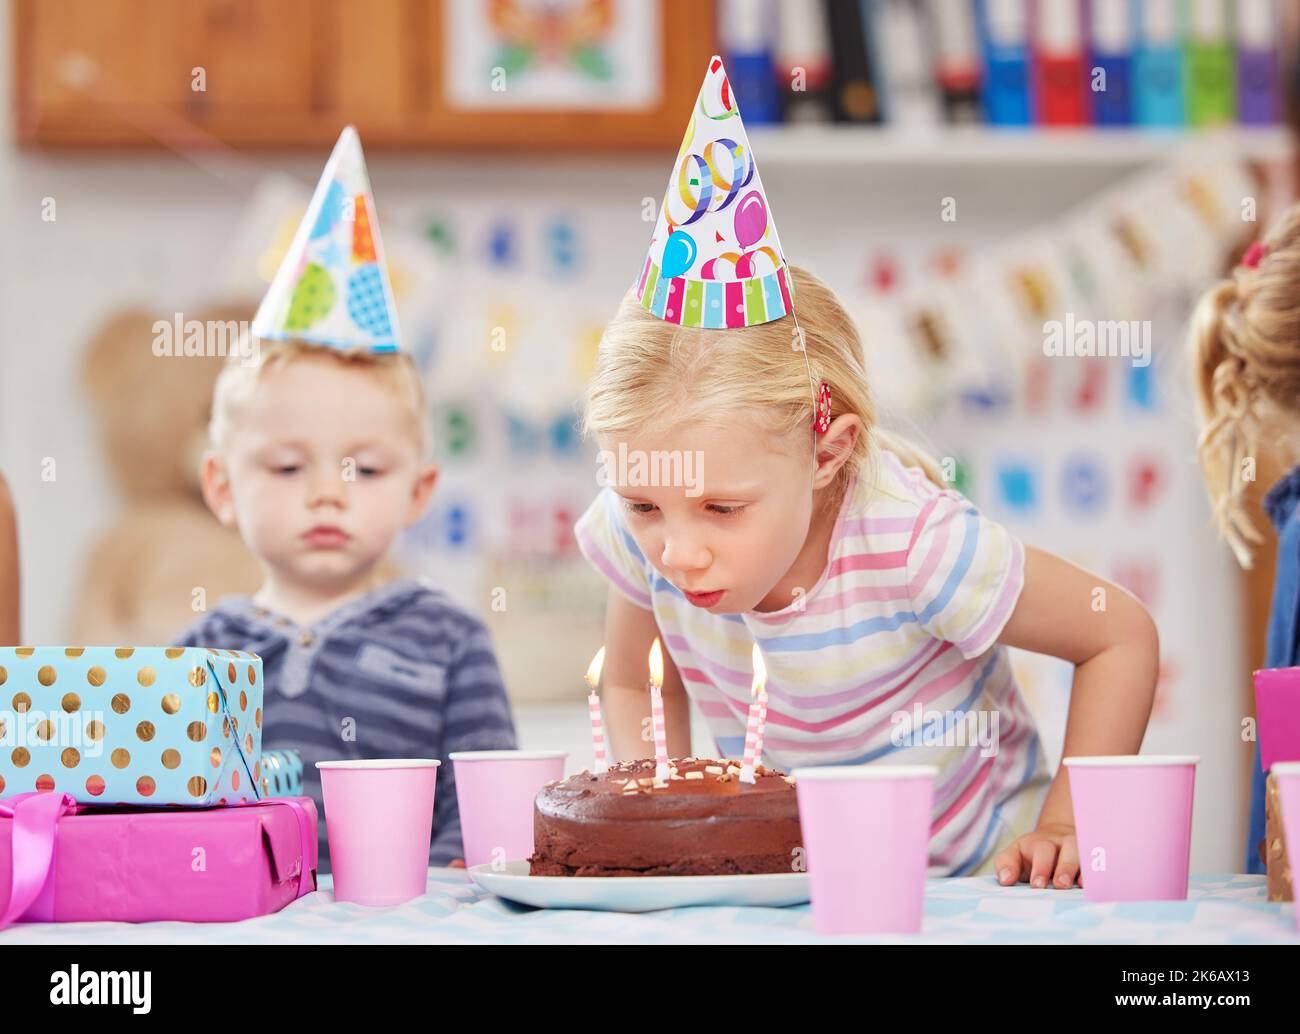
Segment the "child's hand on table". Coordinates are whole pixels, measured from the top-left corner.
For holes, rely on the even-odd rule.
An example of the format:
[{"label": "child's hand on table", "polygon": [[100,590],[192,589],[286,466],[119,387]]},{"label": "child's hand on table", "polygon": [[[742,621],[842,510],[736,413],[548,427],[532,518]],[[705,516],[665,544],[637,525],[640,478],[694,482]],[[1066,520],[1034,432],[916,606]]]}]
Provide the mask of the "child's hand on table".
[{"label": "child's hand on table", "polygon": [[1031,886],[1045,889],[1050,879],[1055,887],[1065,889],[1073,887],[1080,872],[1077,841],[1074,827],[1067,824],[1049,823],[1040,825],[1034,831],[1019,838],[995,857],[994,866],[1000,885],[1014,885],[1027,876]]}]

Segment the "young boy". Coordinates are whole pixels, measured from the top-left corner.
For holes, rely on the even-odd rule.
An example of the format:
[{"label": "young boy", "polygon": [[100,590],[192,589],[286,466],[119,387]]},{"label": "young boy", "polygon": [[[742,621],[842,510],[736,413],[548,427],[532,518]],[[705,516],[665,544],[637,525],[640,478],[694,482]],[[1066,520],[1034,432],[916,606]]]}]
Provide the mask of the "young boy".
[{"label": "young boy", "polygon": [[[265,747],[298,749],[304,759],[304,790],[322,807],[317,760],[341,758],[436,757],[444,761],[438,772],[430,865],[447,865],[463,855],[452,764],[446,760],[452,750],[513,748],[516,744],[511,713],[487,630],[481,621],[455,606],[445,594],[411,580],[382,581],[381,562],[398,533],[422,515],[436,481],[437,467],[422,461],[422,395],[417,372],[406,355],[351,352],[296,343],[267,342],[253,367],[233,356],[215,385],[211,433],[213,447],[202,460],[204,499],[223,524],[236,527],[265,570],[265,583],[253,597],[229,596],[182,634],[176,644],[253,651],[263,659]],[[324,822],[320,826],[321,872],[328,871]]]},{"label": "young boy", "polygon": [[[252,651],[262,657],[264,681],[263,742],[267,749],[296,748],[304,760],[304,789],[322,807],[317,760],[418,757],[439,759],[430,865],[464,864],[451,751],[516,747],[511,711],[486,627],[442,593],[410,579],[387,580],[382,560],[400,531],[421,517],[434,487],[438,468],[426,461],[427,439],[423,390],[415,364],[399,348],[396,319],[365,166],[356,132],[348,126],[339,139],[296,236],[255,318],[248,341],[260,348],[232,352],[215,386],[210,429],[212,447],[201,463],[204,498],[221,522],[237,528],[264,571],[265,583],[253,597],[228,597],[183,634],[178,644]],[[325,822],[319,826],[321,871],[329,871]]]}]

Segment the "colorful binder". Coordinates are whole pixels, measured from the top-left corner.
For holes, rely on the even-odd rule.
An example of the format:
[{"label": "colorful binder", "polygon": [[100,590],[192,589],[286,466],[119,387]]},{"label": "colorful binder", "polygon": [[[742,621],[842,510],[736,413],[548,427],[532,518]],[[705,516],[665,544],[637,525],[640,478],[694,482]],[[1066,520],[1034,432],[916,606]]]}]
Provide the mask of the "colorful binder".
[{"label": "colorful binder", "polygon": [[973,123],[982,121],[982,106],[980,85],[981,65],[979,45],[971,6],[968,0],[923,0],[923,17],[922,28],[929,43],[928,49],[933,55],[934,78],[940,93],[945,122],[957,124]]},{"label": "colorful binder", "polygon": [[[784,110],[784,120],[788,123],[820,123],[832,121],[830,94],[832,72],[829,40],[823,0],[785,0],[778,8],[776,52],[778,56],[778,75]],[[801,78],[797,82],[792,72],[795,68],[801,70]]]},{"label": "colorful binder", "polygon": [[1030,85],[1030,57],[1027,0],[976,0],[976,24],[983,60],[983,82],[982,95],[986,119],[990,124],[1008,126],[1027,125],[1033,121],[1032,99]]},{"label": "colorful binder", "polygon": [[875,44],[885,121],[892,125],[912,126],[937,124],[942,120],[939,99],[931,71],[932,59],[927,46],[921,0],[861,0],[868,13],[869,35]]},{"label": "colorful binder", "polygon": [[1185,83],[1188,124],[1195,126],[1212,126],[1234,121],[1236,113],[1236,84],[1235,57],[1228,33],[1228,11],[1224,0],[1189,0],[1185,56]]},{"label": "colorful binder", "polygon": [[1091,67],[1088,71],[1087,93],[1091,103],[1092,119],[1098,126],[1119,126],[1133,122],[1132,63],[1134,28],[1133,21],[1134,9],[1130,0],[1092,0],[1088,13],[1087,30],[1088,48],[1091,55]]},{"label": "colorful binder", "polygon": [[1048,126],[1081,125],[1089,120],[1090,109],[1085,92],[1086,75],[1083,40],[1083,13],[1081,0],[1035,0],[1032,11],[1033,75],[1038,121]]},{"label": "colorful binder", "polygon": [[1279,13],[1276,0],[1236,0],[1237,100],[1239,122],[1248,125],[1265,125],[1277,123],[1280,114],[1279,74],[1276,44],[1280,34]]},{"label": "colorful binder", "polygon": [[879,88],[877,80],[878,69],[869,32],[867,13],[860,4],[843,0],[826,0],[827,20],[831,44],[834,118],[839,122],[858,123],[879,123],[882,119]]},{"label": "colorful binder", "polygon": [[768,0],[723,0],[718,9],[718,28],[720,45],[724,54],[731,86],[744,109],[748,125],[774,124],[781,122],[781,101],[774,58],[776,38],[776,10]]},{"label": "colorful binder", "polygon": [[1183,92],[1183,54],[1180,40],[1179,7],[1177,0],[1140,0],[1135,5],[1136,24],[1132,68],[1134,122],[1147,126],[1181,126],[1186,120]]}]

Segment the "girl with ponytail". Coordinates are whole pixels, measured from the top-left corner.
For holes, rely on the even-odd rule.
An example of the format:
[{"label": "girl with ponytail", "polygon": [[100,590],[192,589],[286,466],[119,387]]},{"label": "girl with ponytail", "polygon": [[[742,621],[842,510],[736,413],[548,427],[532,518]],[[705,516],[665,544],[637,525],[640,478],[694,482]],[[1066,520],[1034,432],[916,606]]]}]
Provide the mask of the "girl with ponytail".
[{"label": "girl with ponytail", "polygon": [[[1198,453],[1216,527],[1242,566],[1250,569],[1262,537],[1246,508],[1246,491],[1265,452],[1292,467],[1266,494],[1262,507],[1280,536],[1267,641],[1265,668],[1300,666],[1300,206],[1296,206],[1264,240],[1253,244],[1233,273],[1204,293],[1193,314],[1189,343],[1201,425]],[[1262,873],[1265,866],[1260,852],[1265,826],[1264,803],[1265,778],[1257,750],[1253,776],[1251,814],[1245,862],[1247,872]]]}]

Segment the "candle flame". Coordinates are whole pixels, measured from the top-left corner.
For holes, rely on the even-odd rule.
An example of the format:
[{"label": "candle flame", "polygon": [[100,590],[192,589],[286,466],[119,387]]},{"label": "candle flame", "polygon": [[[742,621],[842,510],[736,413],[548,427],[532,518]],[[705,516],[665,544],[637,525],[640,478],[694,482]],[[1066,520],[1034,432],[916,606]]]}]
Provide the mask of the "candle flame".
[{"label": "candle flame", "polygon": [[755,642],[752,652],[753,678],[751,693],[752,698],[760,693],[765,692],[766,668],[759,646]]},{"label": "candle flame", "polygon": [[593,658],[585,677],[585,679],[592,691],[595,691],[598,685],[605,655],[605,646],[603,645]]},{"label": "candle flame", "polygon": [[663,682],[663,665],[662,650],[660,639],[656,637],[651,648],[648,659],[651,681],[655,688],[661,689]]}]

